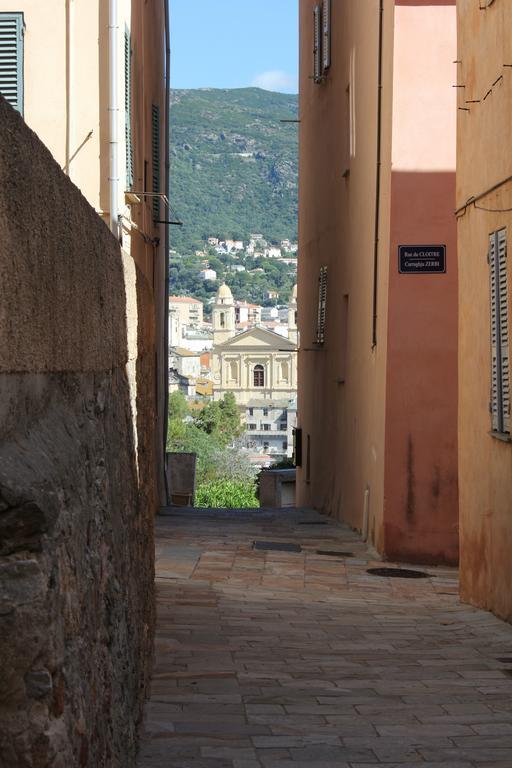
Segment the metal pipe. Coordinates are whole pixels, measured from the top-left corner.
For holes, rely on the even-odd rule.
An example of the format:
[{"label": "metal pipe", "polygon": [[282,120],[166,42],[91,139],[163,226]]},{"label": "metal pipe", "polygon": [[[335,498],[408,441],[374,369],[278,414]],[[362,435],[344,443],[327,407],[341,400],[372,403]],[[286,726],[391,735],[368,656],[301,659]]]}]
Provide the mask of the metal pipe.
[{"label": "metal pipe", "polygon": [[373,283],[373,307],[372,330],[372,350],[377,346],[377,305],[378,283],[379,250],[380,230],[380,204],[381,182],[381,171],[382,139],[381,135],[382,123],[382,80],[383,58],[383,26],[384,0],[380,0],[379,9],[379,37],[378,60],[378,90],[377,113],[377,153],[376,186],[374,254]]},{"label": "metal pipe", "polygon": [[117,239],[119,235],[118,208],[118,186],[119,182],[118,171],[118,5],[117,0],[109,0],[109,129],[110,159],[109,172],[110,228]]},{"label": "metal pipe", "polygon": [[[166,457],[168,426],[169,388],[169,374],[168,370],[169,350],[169,259],[170,237],[170,224],[166,220],[164,234],[164,314],[164,363],[163,367],[164,385],[163,391],[164,396],[163,431],[163,460],[165,491],[167,504],[170,504],[169,483],[166,470]],[[165,55],[166,86],[165,97],[165,114],[164,118],[165,140],[165,197],[169,202],[170,192],[170,67],[171,50],[170,45],[170,27],[169,0],[164,0],[166,50]]]}]

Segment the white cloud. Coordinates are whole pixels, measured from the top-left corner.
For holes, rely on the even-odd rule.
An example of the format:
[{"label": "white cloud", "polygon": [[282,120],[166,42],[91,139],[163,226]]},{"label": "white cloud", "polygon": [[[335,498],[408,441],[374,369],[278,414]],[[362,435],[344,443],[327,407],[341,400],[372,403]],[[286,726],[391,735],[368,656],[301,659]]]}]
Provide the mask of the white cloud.
[{"label": "white cloud", "polygon": [[251,85],[257,87],[270,91],[287,92],[292,91],[296,93],[298,89],[297,84],[293,77],[281,70],[270,70],[257,75],[253,78]]}]

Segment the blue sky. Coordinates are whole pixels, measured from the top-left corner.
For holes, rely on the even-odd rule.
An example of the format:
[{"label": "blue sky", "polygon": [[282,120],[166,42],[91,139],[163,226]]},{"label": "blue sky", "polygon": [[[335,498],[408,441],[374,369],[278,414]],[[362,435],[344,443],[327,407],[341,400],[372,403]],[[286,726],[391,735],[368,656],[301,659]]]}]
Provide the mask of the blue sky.
[{"label": "blue sky", "polygon": [[169,0],[171,17],[171,54],[172,58],[171,85],[175,88],[197,88],[202,87],[231,88],[253,86],[289,93],[298,93],[298,0]]}]

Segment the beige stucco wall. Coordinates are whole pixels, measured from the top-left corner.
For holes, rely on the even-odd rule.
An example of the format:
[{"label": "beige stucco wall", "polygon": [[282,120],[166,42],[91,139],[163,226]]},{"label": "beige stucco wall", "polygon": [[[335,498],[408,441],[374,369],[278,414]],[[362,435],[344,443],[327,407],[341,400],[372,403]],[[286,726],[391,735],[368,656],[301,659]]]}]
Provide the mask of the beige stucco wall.
[{"label": "beige stucco wall", "polygon": [[[106,223],[110,218],[109,179],[111,175],[109,161],[109,8],[106,0],[50,0],[42,4],[39,0],[20,0],[15,9],[8,0],[0,0],[0,11],[24,13],[24,118],[51,151],[55,159]],[[135,264],[126,263],[126,274],[137,274],[135,301],[128,305],[128,325],[135,329],[130,338],[129,373],[135,422],[139,424],[138,442],[141,461],[146,461],[148,455],[144,448],[148,437],[137,417],[137,384],[136,361],[146,346],[147,333],[155,334],[156,362],[152,377],[158,392],[155,420],[150,432],[155,443],[150,453],[157,460],[161,501],[165,500],[163,477],[163,409],[167,370],[167,352],[164,348],[164,309],[167,293],[164,271],[164,226],[153,223],[152,202],[150,197],[130,206],[125,203],[126,175],[125,113],[125,28],[130,31],[132,56],[132,131],[134,155],[134,190],[152,191],[151,164],[152,153],[151,120],[152,103],[159,106],[161,120],[160,175],[163,193],[165,132],[164,23],[163,3],[158,0],[118,0],[117,58],[118,120],[118,202],[122,225],[120,235],[124,252]],[[161,219],[167,218],[167,212],[161,204]],[[145,165],[150,169],[145,179]]]},{"label": "beige stucco wall", "polygon": [[127,262],[112,234],[15,111],[0,98],[0,419],[0,690],[0,762],[4,765],[37,765],[41,768],[114,766],[128,768],[134,765],[137,731],[149,678],[153,622],[153,517],[156,505],[154,442],[154,324],[138,325],[135,365],[137,388],[135,424],[129,371],[132,304],[137,296],[150,306],[141,290],[144,280],[131,259]]},{"label": "beige stucco wall", "polygon": [[[512,549],[512,445],[490,437],[490,294],[487,258],[489,233],[506,227],[508,238],[512,236],[512,214],[506,210],[512,208],[512,184],[508,182],[458,214],[460,284],[459,289],[460,376],[459,393],[459,473],[461,520],[461,591],[464,599],[494,611],[505,619],[512,620],[512,562],[510,556]],[[512,62],[512,42],[509,32],[512,22],[512,8],[508,2],[496,2],[484,12],[468,0],[459,0],[458,11],[459,58],[458,82],[467,86],[458,91],[458,104],[465,109],[458,111],[457,207],[512,175],[512,158],[505,138],[509,136],[512,116],[512,91],[511,70],[502,66]],[[509,308],[512,304],[511,290],[512,280],[509,262],[508,266]],[[465,103],[480,98],[480,103]]]}]

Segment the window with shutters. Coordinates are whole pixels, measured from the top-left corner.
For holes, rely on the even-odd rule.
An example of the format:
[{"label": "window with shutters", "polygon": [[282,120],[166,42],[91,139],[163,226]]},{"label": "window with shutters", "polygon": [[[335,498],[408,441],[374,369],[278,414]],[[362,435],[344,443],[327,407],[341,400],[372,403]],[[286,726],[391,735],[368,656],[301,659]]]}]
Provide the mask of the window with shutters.
[{"label": "window with shutters", "polygon": [[322,79],[322,26],[321,22],[322,20],[321,5],[316,5],[314,8],[314,38],[313,45],[314,67],[314,82],[318,84]]},{"label": "window with shutters", "polygon": [[507,258],[507,232],[505,228],[490,234],[488,258],[490,273],[490,315],[491,337],[491,395],[490,404],[492,433],[509,435],[511,423],[509,337],[509,312]]},{"label": "window with shutters", "polygon": [[153,196],[152,200],[153,214],[153,219],[156,223],[160,218],[160,196],[161,191],[160,186],[160,110],[158,105],[152,105],[152,190]]},{"label": "window with shutters", "polygon": [[132,62],[131,45],[131,38],[129,30],[125,28],[125,75],[124,79],[125,89],[125,133],[126,155],[126,189],[132,189],[134,180],[133,140],[132,133],[132,105],[131,88],[132,84],[131,71]]},{"label": "window with shutters", "polygon": [[0,92],[9,104],[23,115],[24,109],[23,54],[23,42],[24,26],[22,13],[0,13]]},{"label": "window with shutters", "polygon": [[329,69],[331,64],[331,0],[323,0],[322,7],[322,64],[323,74],[325,75]]},{"label": "window with shutters", "polygon": [[317,320],[316,343],[319,344],[323,344],[325,340],[326,320],[327,279],[327,266],[320,267],[319,282],[318,303]]},{"label": "window with shutters", "polygon": [[322,2],[316,5],[313,10],[314,17],[313,26],[313,64],[314,68],[313,77],[314,82],[318,84],[323,81],[331,65],[331,26],[332,0],[322,0]]}]

